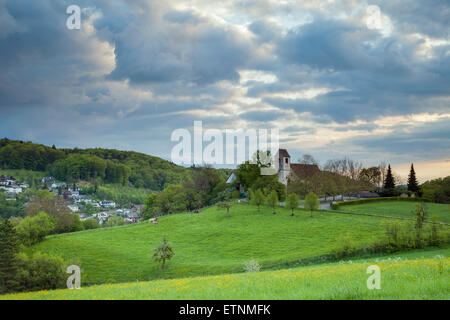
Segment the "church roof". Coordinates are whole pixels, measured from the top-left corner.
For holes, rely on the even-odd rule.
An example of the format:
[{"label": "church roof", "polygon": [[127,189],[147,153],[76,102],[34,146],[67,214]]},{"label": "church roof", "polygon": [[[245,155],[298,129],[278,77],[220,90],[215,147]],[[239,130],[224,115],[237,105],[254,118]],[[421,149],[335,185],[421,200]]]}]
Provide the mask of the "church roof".
[{"label": "church roof", "polygon": [[306,179],[311,177],[320,172],[320,170],[317,165],[305,164],[292,164],[291,162],[290,168],[291,166],[291,171],[300,179]]},{"label": "church roof", "polygon": [[290,158],[290,156],[286,149],[279,149],[279,156],[282,157],[286,157]]}]

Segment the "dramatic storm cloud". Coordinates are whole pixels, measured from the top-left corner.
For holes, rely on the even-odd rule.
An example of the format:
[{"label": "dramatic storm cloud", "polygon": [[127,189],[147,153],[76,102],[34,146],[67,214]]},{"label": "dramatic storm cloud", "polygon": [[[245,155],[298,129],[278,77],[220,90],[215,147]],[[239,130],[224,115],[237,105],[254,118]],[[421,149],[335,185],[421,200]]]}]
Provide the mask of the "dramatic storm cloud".
[{"label": "dramatic storm cloud", "polygon": [[[261,129],[279,128],[281,143],[295,158],[304,153],[311,153],[321,160],[349,155],[368,164],[386,161],[405,168],[408,162],[437,163],[435,176],[450,174],[450,40],[450,13],[448,1],[353,1],[286,1],[264,0],[209,1],[203,0],[177,1],[122,1],[0,0],[0,136],[68,147],[110,147],[135,150],[168,158],[173,144],[170,140],[171,132],[178,128],[192,128],[194,120],[202,120],[205,128]],[[82,10],[80,30],[68,30],[66,7],[77,4]],[[370,5],[380,8],[379,25],[371,26]]]}]

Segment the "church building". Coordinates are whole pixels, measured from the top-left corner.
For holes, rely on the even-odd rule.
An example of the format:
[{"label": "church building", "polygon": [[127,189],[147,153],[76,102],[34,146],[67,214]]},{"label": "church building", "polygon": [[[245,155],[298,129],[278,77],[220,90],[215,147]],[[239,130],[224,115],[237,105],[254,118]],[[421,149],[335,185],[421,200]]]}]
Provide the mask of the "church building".
[{"label": "church building", "polygon": [[309,164],[301,164],[291,163],[290,155],[286,149],[279,149],[275,157],[278,161],[276,163],[278,174],[278,181],[283,184],[287,185],[289,181],[293,181],[298,179],[303,180],[307,179],[311,177],[320,172],[320,170],[317,165]]}]

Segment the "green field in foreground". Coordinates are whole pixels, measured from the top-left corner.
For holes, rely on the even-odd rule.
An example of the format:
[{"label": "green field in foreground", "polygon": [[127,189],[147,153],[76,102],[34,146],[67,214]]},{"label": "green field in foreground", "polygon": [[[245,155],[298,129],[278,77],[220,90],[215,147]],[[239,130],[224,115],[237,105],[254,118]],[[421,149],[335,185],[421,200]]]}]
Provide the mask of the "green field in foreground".
[{"label": "green field in foreground", "polygon": [[[339,245],[342,238],[350,234],[357,245],[369,244],[384,235],[383,224],[387,218],[370,217],[329,212],[315,212],[313,218],[309,218],[309,212],[297,209],[294,217],[290,217],[290,211],[280,207],[274,216],[266,206],[258,213],[256,207],[243,204],[231,208],[231,217],[227,218],[224,210],[219,210],[215,207],[204,210],[199,214],[177,214],[160,218],[158,225],[146,223],[52,236],[30,249],[35,251],[52,252],[62,257],[67,261],[82,266],[82,284],[94,284],[135,281],[145,281],[163,278],[176,278],[242,272],[244,263],[253,258],[264,266],[273,265],[326,254]],[[162,241],[163,235],[167,235],[174,248],[175,256],[168,264],[167,270],[161,271],[159,265],[152,260],[153,248]]]},{"label": "green field in foreground", "polygon": [[[46,291],[0,296],[0,299],[143,299],[219,299],[223,300],[234,299],[391,299],[450,299],[450,277],[449,270],[450,264],[449,249],[404,254],[389,258],[371,259],[364,261],[350,261],[338,263],[272,271],[179,279],[102,285],[83,288],[76,290],[62,290]],[[380,267],[381,275],[381,290],[369,290],[366,285],[368,277],[367,267],[374,264]]]},{"label": "green field in foreground", "polygon": [[[343,205],[339,207],[339,210],[344,211],[377,214],[407,217],[415,217],[413,212],[416,202],[402,201],[378,201],[376,202],[370,202],[363,204],[359,204]],[[428,218],[435,216],[439,222],[440,221],[450,223],[450,204],[424,203],[428,211]]]}]

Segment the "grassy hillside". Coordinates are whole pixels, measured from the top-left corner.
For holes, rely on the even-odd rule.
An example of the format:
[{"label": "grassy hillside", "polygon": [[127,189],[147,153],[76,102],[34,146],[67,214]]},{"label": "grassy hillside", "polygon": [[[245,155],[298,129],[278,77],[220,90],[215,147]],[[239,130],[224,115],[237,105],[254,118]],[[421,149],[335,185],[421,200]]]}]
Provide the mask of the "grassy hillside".
[{"label": "grassy hillside", "polygon": [[[450,299],[450,278],[449,269],[450,265],[449,250],[426,251],[422,258],[411,260],[407,260],[403,257],[342,263],[255,273],[248,273],[169,280],[159,280],[147,282],[138,282],[87,287],[76,290],[63,290],[47,291],[0,296],[0,299],[150,299],[287,299],[442,299],[446,300]],[[366,285],[368,277],[366,271],[368,266],[375,264],[379,266],[381,271],[381,290],[368,290]]]},{"label": "grassy hillside", "polygon": [[[224,273],[241,272],[244,263],[253,258],[265,266],[327,254],[340,243],[343,237],[350,233],[356,244],[362,246],[373,242],[384,234],[382,224],[386,219],[382,218],[340,214],[331,212],[315,212],[313,218],[309,218],[309,212],[298,210],[295,217],[290,217],[290,211],[280,208],[277,214],[273,215],[270,208],[263,208],[259,214],[256,207],[243,204],[231,208],[231,217],[227,218],[224,210],[219,210],[215,207],[204,210],[199,214],[180,214],[162,217],[157,225],[145,223],[135,225],[52,236],[31,249],[37,251],[51,251],[70,261],[80,263],[83,270],[83,283],[100,283],[153,280],[159,278],[175,278]],[[154,246],[160,243],[165,234],[175,249],[175,257],[168,264],[168,269],[161,273],[160,266],[151,260]]]},{"label": "grassy hillside", "polygon": [[32,183],[32,181],[30,180],[36,179],[39,181],[45,176],[45,172],[41,171],[34,171],[22,169],[0,169],[0,175],[12,176],[19,181],[27,181],[28,183]]},{"label": "grassy hillside", "polygon": [[[410,217],[414,217],[413,210],[416,204],[415,202],[401,201],[380,201],[378,202],[372,202],[361,204],[357,204],[347,205],[339,207],[339,210],[352,212],[356,212],[378,214],[396,216]],[[429,218],[435,216],[439,222],[440,221],[450,223],[450,204],[424,203],[428,210]]]}]

